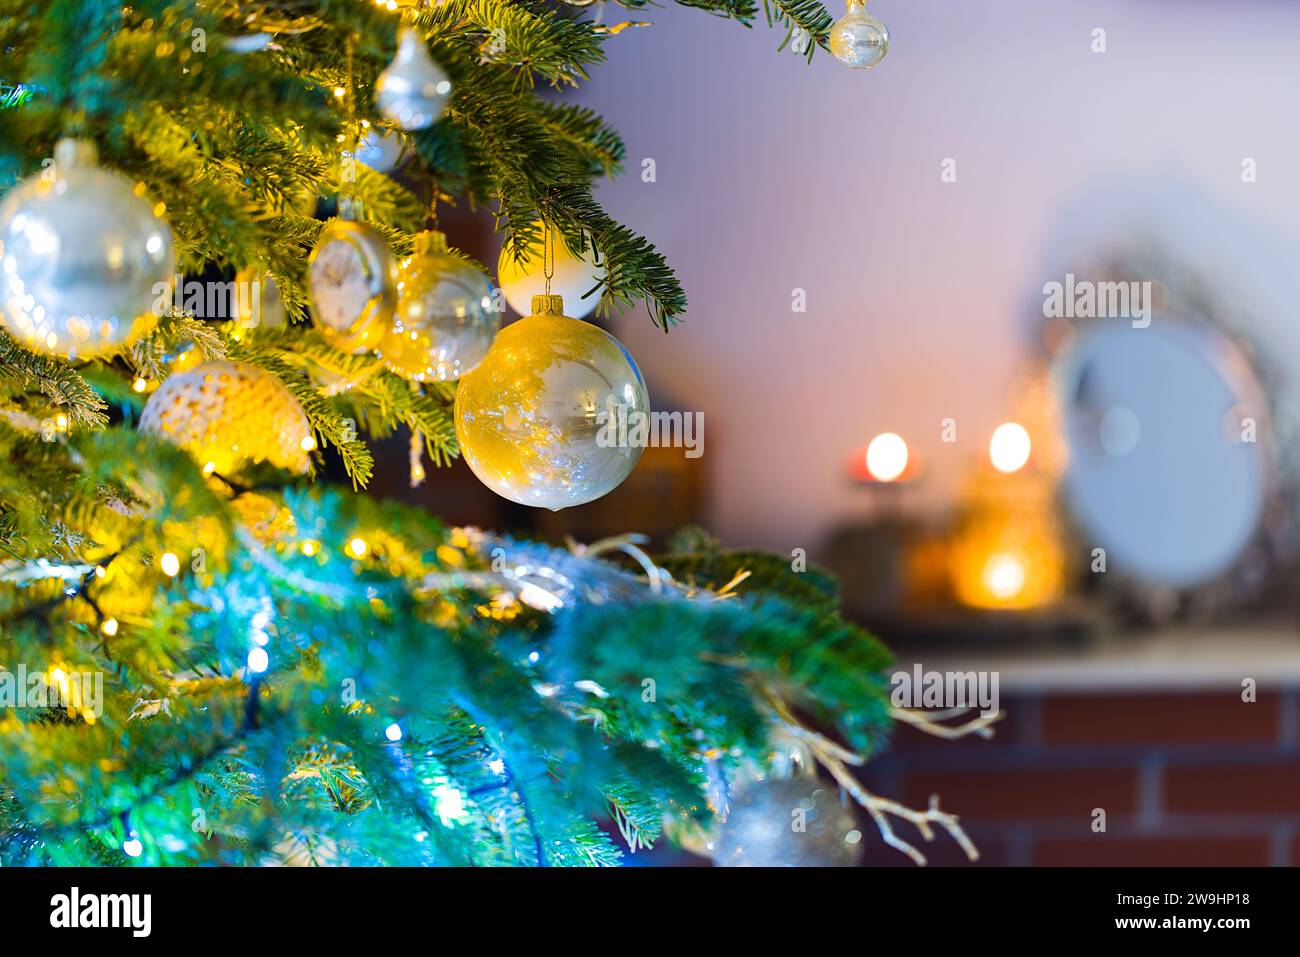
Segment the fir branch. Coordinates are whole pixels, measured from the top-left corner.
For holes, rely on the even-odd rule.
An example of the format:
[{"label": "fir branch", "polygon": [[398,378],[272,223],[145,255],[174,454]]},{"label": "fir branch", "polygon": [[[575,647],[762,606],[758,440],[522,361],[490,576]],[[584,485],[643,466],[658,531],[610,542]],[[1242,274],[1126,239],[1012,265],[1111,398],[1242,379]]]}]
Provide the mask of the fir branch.
[{"label": "fir branch", "polygon": [[65,362],[28,351],[19,345],[6,333],[0,331],[0,376],[15,380],[25,388],[37,390],[57,408],[66,409],[72,421],[81,427],[98,428],[106,423],[105,406],[103,400],[78,372]]},{"label": "fir branch", "polygon": [[801,31],[808,40],[804,53],[806,60],[810,63],[817,47],[829,48],[829,32],[836,19],[819,0],[763,0],[764,12],[769,26],[782,25],[786,27],[786,36],[777,49],[784,49],[794,38],[796,30]]}]

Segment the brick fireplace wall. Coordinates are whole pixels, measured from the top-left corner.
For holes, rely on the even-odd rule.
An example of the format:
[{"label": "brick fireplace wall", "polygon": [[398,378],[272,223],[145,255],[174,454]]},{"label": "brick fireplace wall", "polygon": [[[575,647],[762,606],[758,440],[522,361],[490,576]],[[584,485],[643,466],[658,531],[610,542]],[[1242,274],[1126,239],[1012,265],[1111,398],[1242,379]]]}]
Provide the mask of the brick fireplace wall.
[{"label": "brick fireplace wall", "polygon": [[[1295,688],[1261,688],[1254,703],[1242,702],[1240,690],[1230,686],[1220,690],[1082,694],[1059,691],[1002,694],[1003,719],[993,739],[939,740],[902,726],[889,752],[871,762],[861,776],[877,792],[923,808],[932,793],[939,793],[942,807],[958,815],[982,852],[982,865],[1300,866],[1300,695]],[[964,854],[939,832],[934,843],[918,845],[934,865],[965,864]],[[908,860],[867,833],[867,864],[911,866]],[[1106,832],[1092,832],[1093,809],[1106,810]],[[911,826],[899,824],[899,835],[919,840]]]}]

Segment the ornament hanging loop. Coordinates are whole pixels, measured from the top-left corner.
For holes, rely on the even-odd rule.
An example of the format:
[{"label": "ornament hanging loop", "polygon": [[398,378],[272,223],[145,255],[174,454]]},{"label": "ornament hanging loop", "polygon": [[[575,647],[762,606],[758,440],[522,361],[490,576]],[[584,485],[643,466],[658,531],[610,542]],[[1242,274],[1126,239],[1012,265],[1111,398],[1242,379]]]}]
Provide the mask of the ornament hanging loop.
[{"label": "ornament hanging loop", "polygon": [[545,295],[549,298],[551,294],[551,283],[555,269],[554,229],[549,222],[544,222],[543,265],[543,271],[545,282],[544,289]]}]

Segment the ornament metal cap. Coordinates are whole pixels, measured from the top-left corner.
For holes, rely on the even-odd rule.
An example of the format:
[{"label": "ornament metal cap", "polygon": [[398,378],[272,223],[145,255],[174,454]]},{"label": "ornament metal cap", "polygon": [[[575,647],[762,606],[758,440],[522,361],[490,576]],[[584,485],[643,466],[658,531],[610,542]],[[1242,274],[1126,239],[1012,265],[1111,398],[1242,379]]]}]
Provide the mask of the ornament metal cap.
[{"label": "ornament metal cap", "polygon": [[412,242],[413,254],[419,256],[427,255],[445,251],[447,246],[445,234],[438,230],[425,230],[412,235]]},{"label": "ornament metal cap", "polygon": [[565,316],[563,296],[550,294],[537,294],[532,297],[531,315],[542,315]]}]

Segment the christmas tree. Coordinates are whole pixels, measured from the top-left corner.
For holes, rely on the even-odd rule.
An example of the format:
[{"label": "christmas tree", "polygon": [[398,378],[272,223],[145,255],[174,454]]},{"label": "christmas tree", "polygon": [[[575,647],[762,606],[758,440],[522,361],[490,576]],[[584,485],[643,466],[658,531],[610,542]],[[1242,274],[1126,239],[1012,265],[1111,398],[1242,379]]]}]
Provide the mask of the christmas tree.
[{"label": "christmas tree", "polygon": [[[487,211],[504,238],[503,265],[549,290],[557,256],[591,264],[586,290],[607,314],[645,302],[654,322],[669,330],[686,310],[685,293],[651,242],[606,215],[592,197],[592,181],[619,171],[624,148],[601,118],[555,94],[584,80],[622,29],[573,6],[539,0],[166,2],[0,0],[0,323],[0,858],[0,864],[608,864],[663,837],[708,850],[736,795],[797,771],[855,798],[883,839],[921,860],[890,820],[946,829],[972,852],[955,819],[935,806],[914,811],[866,791],[849,770],[884,746],[897,713],[889,705],[882,645],[837,615],[834,583],[796,558],[732,551],[694,530],[652,556],[633,535],[561,548],[444,524],[421,510],[368,497],[373,440],[410,433],[413,480],[465,451],[483,481],[526,504],[569,505],[601,494],[630,471],[637,450],[582,447],[550,421],[506,443],[501,421],[539,418],[546,368],[518,364],[593,337],[595,351],[617,342],[544,296],[506,349],[496,288],[433,228],[448,203]],[[809,58],[821,46],[869,66],[884,53],[878,22],[853,5],[852,36],[834,39],[830,13],[811,0],[686,0],[682,3],[747,25],[762,16]],[[489,368],[538,373],[516,391],[466,387]]]}]

